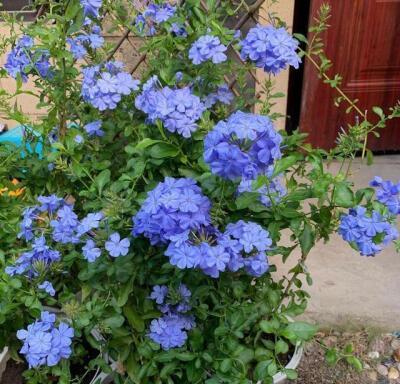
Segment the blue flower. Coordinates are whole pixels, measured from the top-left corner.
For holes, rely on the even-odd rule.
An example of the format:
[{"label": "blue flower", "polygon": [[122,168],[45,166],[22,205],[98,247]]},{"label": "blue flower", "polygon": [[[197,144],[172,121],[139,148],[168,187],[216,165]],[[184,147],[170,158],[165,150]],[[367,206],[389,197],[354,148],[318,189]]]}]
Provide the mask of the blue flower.
[{"label": "blue flower", "polygon": [[172,265],[176,266],[180,269],[193,268],[197,267],[200,261],[200,253],[198,248],[186,243],[178,245],[171,243],[168,247],[165,253],[166,256],[169,257],[169,260]]},{"label": "blue flower", "polygon": [[246,37],[241,43],[241,56],[244,60],[248,59],[255,62],[256,66],[274,74],[278,73],[289,65],[298,68],[301,61],[297,53],[298,43],[284,28],[276,28],[272,26],[264,26],[258,25],[251,29]]},{"label": "blue flower", "polygon": [[16,45],[7,56],[6,62],[4,67],[9,75],[14,78],[20,75],[23,82],[27,82],[29,74],[35,75],[39,75],[42,77],[47,77],[50,73],[49,51],[43,50],[38,50],[40,49],[33,50],[33,40],[30,36],[24,35],[19,40]]},{"label": "blue flower", "polygon": [[151,36],[155,35],[157,31],[156,27],[167,21],[174,16],[176,11],[176,7],[166,3],[167,4],[151,4],[141,13],[136,17],[135,21],[135,25],[139,33],[146,36]]},{"label": "blue flower", "polygon": [[193,64],[197,65],[209,60],[211,60],[214,64],[218,64],[223,62],[227,60],[227,57],[224,53],[228,48],[221,43],[218,37],[213,36],[209,35],[205,35],[200,37],[192,46],[189,51],[189,57]]},{"label": "blue flower", "polygon": [[109,240],[105,243],[105,247],[106,249],[112,257],[126,256],[129,252],[130,242],[128,238],[125,238],[121,240],[120,235],[119,233],[112,233],[114,234],[110,235]]},{"label": "blue flower", "polygon": [[231,271],[236,271],[243,267],[251,276],[259,277],[268,271],[268,260],[265,252],[272,249],[272,241],[270,237],[269,232],[256,223],[241,220],[233,224],[229,224],[221,238],[220,242],[230,253],[231,258],[228,267]]},{"label": "blue flower", "polygon": [[220,102],[227,105],[231,104],[234,98],[234,95],[227,84],[226,84],[219,86],[216,92],[210,94],[204,99],[204,103],[206,108],[211,108],[215,103]]},{"label": "blue flower", "polygon": [[115,109],[121,100],[123,95],[128,95],[133,91],[138,90],[139,81],[132,78],[132,76],[122,70],[124,65],[116,60],[99,65],[83,68],[83,80],[81,93],[84,100],[89,103],[95,108],[102,111]]},{"label": "blue flower", "polygon": [[165,316],[159,319],[156,319],[151,322],[150,329],[149,337],[155,342],[161,345],[164,350],[168,350],[174,348],[182,347],[185,343],[187,339],[187,334],[183,328],[181,319],[178,317]]},{"label": "blue flower", "polygon": [[158,308],[164,314],[161,318],[153,320],[150,325],[150,331],[148,335],[153,341],[161,345],[164,350],[183,346],[187,339],[187,332],[196,326],[193,315],[183,314],[191,309],[189,302],[191,293],[185,284],[180,284],[178,290],[173,289],[170,296],[174,296],[174,301],[165,299],[170,292],[167,286],[155,286],[150,297],[158,304]]},{"label": "blue flower", "polygon": [[176,179],[167,177],[164,182],[158,184],[158,186],[149,193],[140,210],[133,219],[134,224],[133,231],[134,237],[142,234],[151,240],[151,244],[167,243],[170,238],[183,233],[191,229],[199,228],[204,225],[207,226],[210,222],[210,202],[208,198],[204,196],[194,180],[187,178]]},{"label": "blue flower", "polygon": [[35,206],[36,207],[29,207],[24,210],[23,214],[23,218],[20,225],[20,231],[18,235],[19,238],[23,238],[28,241],[29,241],[34,237],[33,230],[33,226],[34,222],[37,218],[40,213],[39,207]]},{"label": "blue flower", "polygon": [[175,36],[182,37],[187,37],[188,35],[187,31],[184,25],[175,22],[171,24],[170,32],[172,32]]},{"label": "blue flower", "polygon": [[81,144],[85,141],[84,140],[83,136],[78,134],[78,135],[75,136],[74,140],[77,144]]},{"label": "blue flower", "polygon": [[368,212],[365,207],[358,206],[349,210],[349,214],[345,215],[342,215],[338,231],[342,238],[358,249],[361,255],[366,256],[374,256],[382,250],[384,245],[386,245],[397,239],[399,235],[395,227],[392,226],[388,220],[388,218],[383,216],[376,211]]},{"label": "blue flower", "polygon": [[400,182],[396,184],[389,180],[384,181],[381,177],[376,176],[370,183],[370,185],[376,188],[376,192],[377,200],[386,206],[391,214],[396,215],[400,214]]},{"label": "blue flower", "polygon": [[55,289],[54,289],[52,284],[48,281],[44,281],[42,284],[38,285],[38,288],[41,289],[45,290],[45,292],[49,294],[51,296],[55,296]]},{"label": "blue flower", "polygon": [[204,161],[209,164],[212,172],[226,179],[235,180],[244,177],[260,175],[266,173],[275,160],[279,159],[281,156],[280,146],[282,141],[281,135],[275,131],[271,121],[268,117],[238,111],[230,116],[227,121],[220,121],[207,135],[204,141]]},{"label": "blue flower", "polygon": [[51,214],[53,213],[64,204],[64,199],[60,198],[53,194],[54,195],[46,196],[39,196],[37,199],[40,204],[41,202],[41,204],[38,208],[39,212],[44,212],[46,211]]},{"label": "blue flower", "polygon": [[32,250],[22,253],[20,257],[15,261],[15,266],[11,266],[6,268],[6,273],[12,276],[15,275],[21,275],[25,274],[30,277],[39,275],[36,269],[37,263],[45,267],[49,267],[51,264],[60,260],[60,253],[57,251],[51,249],[46,243],[46,239],[42,235],[41,237],[35,238],[32,246]]},{"label": "blue flower", "polygon": [[104,136],[104,132],[101,128],[102,126],[102,122],[99,120],[86,124],[84,127],[85,131],[87,132],[89,136],[96,136],[100,137]]},{"label": "blue flower", "polygon": [[220,272],[225,271],[227,267],[230,260],[230,255],[225,247],[221,245],[216,245],[212,246],[206,242],[202,242],[199,247],[200,249],[200,261],[199,266],[204,273],[214,278],[219,277]]},{"label": "blue flower", "polygon": [[86,243],[82,249],[83,254],[85,259],[90,263],[95,262],[98,257],[100,257],[101,253],[101,252],[100,248],[97,248],[95,243],[92,239],[88,239]]},{"label": "blue flower", "polygon": [[168,294],[168,287],[164,285],[161,286],[157,285],[153,287],[153,290],[150,296],[151,299],[155,300],[156,303],[160,305],[164,303],[165,299]]},{"label": "blue flower", "polygon": [[84,234],[92,230],[92,229],[96,229],[99,228],[100,222],[104,217],[103,213],[102,212],[98,212],[96,213],[90,213],[83,219],[81,221],[77,229],[79,234]]},{"label": "blue flower", "polygon": [[180,89],[173,89],[166,87],[159,89],[157,87],[158,79],[153,76],[143,87],[143,92],[136,97],[135,102],[136,108],[144,112],[147,116],[149,122],[153,123],[157,120],[162,121],[166,129],[172,133],[176,132],[184,137],[188,138],[198,127],[197,122],[201,117],[205,109],[205,107],[200,98],[192,93],[189,87],[185,87]]},{"label": "blue flower", "polygon": [[80,3],[83,8],[84,12],[84,15],[87,16],[97,18],[99,17],[99,9],[101,8],[102,4],[102,0],[80,0]]},{"label": "blue flower", "polygon": [[247,273],[252,276],[256,277],[260,277],[267,272],[269,268],[268,259],[265,253],[261,252],[253,256],[244,259],[244,266]]},{"label": "blue flower", "polygon": [[82,59],[86,56],[88,52],[88,48],[95,49],[101,48],[104,43],[104,38],[100,35],[101,31],[100,27],[94,26],[89,34],[82,34],[74,38],[68,38],[67,42],[70,46],[70,50],[73,55],[75,59]]},{"label": "blue flower", "polygon": [[79,220],[76,214],[73,210],[73,206],[65,205],[57,211],[57,219],[50,221],[50,224],[53,229],[53,240],[65,244],[70,243],[75,244],[79,242],[80,235],[78,231]]},{"label": "blue flower", "polygon": [[74,330],[65,323],[60,323],[57,328],[55,324],[55,315],[46,312],[42,312],[41,319],[36,321],[28,326],[27,330],[22,329],[17,332],[17,338],[23,342],[23,346],[19,352],[25,356],[30,368],[34,368],[45,365],[50,367],[58,364],[60,360],[69,358],[72,352],[71,347]]}]

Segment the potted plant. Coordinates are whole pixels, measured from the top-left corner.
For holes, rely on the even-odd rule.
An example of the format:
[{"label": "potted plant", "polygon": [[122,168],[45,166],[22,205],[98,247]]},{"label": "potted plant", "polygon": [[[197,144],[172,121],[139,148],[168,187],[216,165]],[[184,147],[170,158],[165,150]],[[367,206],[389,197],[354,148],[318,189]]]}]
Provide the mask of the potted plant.
[{"label": "potted plant", "polygon": [[[272,81],[266,83],[261,115],[253,113],[254,93],[247,85],[246,74],[258,66],[272,75],[290,66],[298,68],[302,56],[313,57],[313,62],[328,78],[319,35],[326,27],[328,9],[323,7],[310,44],[301,35],[302,48],[275,15],[270,26],[256,25],[243,35],[224,26],[225,16],[235,14],[237,3],[189,0],[176,5],[161,1],[147,5],[103,0],[63,0],[46,2],[36,23],[26,25],[5,14],[12,35],[1,45],[8,58],[2,75],[16,78],[16,94],[1,93],[0,113],[26,127],[21,147],[2,149],[1,176],[16,178],[24,192],[17,200],[6,194],[0,196],[2,207],[0,294],[0,347],[8,346],[12,358],[27,362],[25,378],[28,383],[92,383],[108,376],[116,383],[271,383],[296,378],[295,365],[303,343],[313,337],[317,327],[295,318],[306,310],[308,295],[302,284],[312,282],[306,267],[306,258],[317,240],[327,240],[336,231],[364,256],[373,256],[399,236],[394,225],[399,203],[399,186],[376,178],[369,187],[356,191],[348,180],[348,165],[360,150],[366,151],[367,136],[377,128],[365,119],[340,136],[337,147],[329,152],[311,148],[302,133],[277,132],[274,125]],[[105,15],[118,27],[143,38],[141,62],[147,63],[139,81],[113,55],[117,47],[105,42],[102,33]],[[10,107],[14,97],[25,92],[23,84],[30,78],[35,83],[39,109],[45,112],[39,120],[31,121],[20,109]],[[288,277],[278,281],[272,278],[276,258],[286,259],[298,248],[302,255]],[[341,169],[336,175],[327,171],[325,160],[341,160]],[[389,119],[400,116],[397,106],[387,116],[379,109],[380,127]],[[238,62],[227,52],[233,48],[239,51],[243,62]],[[282,230],[291,232],[290,244],[281,242]],[[342,102],[355,105],[349,98],[342,98]],[[339,80],[330,85],[339,89]],[[228,85],[229,75],[236,76]]]}]

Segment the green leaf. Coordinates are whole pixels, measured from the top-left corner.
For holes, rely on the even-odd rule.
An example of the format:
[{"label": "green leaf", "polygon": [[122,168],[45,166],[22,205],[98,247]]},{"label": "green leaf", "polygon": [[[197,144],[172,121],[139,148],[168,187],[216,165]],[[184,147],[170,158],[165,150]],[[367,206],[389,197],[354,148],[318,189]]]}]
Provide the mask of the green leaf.
[{"label": "green leaf", "polygon": [[386,118],[385,117],[385,116],[384,112],[382,108],[377,106],[373,106],[372,108],[373,112],[377,115],[382,119]]},{"label": "green leaf", "polygon": [[298,40],[301,42],[308,44],[308,42],[307,38],[303,35],[298,33],[294,33],[293,36]]},{"label": "green leaf", "polygon": [[95,183],[98,189],[100,196],[106,184],[110,182],[111,173],[109,169],[104,169],[95,179]]},{"label": "green leaf", "polygon": [[297,372],[293,369],[285,369],[284,372],[289,380],[294,380],[298,378],[298,376]]},{"label": "green leaf", "polygon": [[300,246],[302,251],[302,255],[307,255],[315,244],[315,234],[311,225],[307,222],[306,222],[304,226],[304,228],[299,237]]},{"label": "green leaf", "polygon": [[148,138],[146,138],[142,140],[134,147],[137,150],[141,150],[149,147],[153,145],[158,143],[162,143],[162,141],[160,140],[155,140]]},{"label": "green leaf", "polygon": [[260,328],[263,332],[268,333],[274,333],[278,328],[279,330],[279,321],[275,319],[270,320],[272,321],[262,320],[259,324]]},{"label": "green leaf", "polygon": [[112,329],[114,329],[120,327],[121,327],[125,320],[123,316],[119,315],[114,315],[116,316],[113,316],[104,320],[103,323],[108,327]]},{"label": "green leaf", "polygon": [[130,294],[133,290],[134,286],[133,287],[134,278],[132,278],[121,288],[123,289],[119,289],[118,300],[117,298],[117,303],[119,307],[123,307],[127,302]]},{"label": "green leaf", "polygon": [[123,312],[127,319],[130,325],[139,332],[143,332],[145,328],[145,326],[144,322],[142,318],[133,308],[129,303],[128,305],[127,305],[123,308]]},{"label": "green leaf", "polygon": [[304,322],[294,322],[289,324],[286,328],[286,331],[292,332],[297,338],[303,341],[306,341],[312,338],[316,332],[318,328],[314,325]]},{"label": "green leaf", "polygon": [[226,373],[230,371],[232,367],[233,363],[232,359],[228,358],[226,359],[225,359],[221,362],[220,369],[221,372]]},{"label": "green leaf", "polygon": [[337,184],[336,184],[333,196],[333,200],[335,204],[336,205],[340,207],[349,208],[354,206],[354,195],[352,191],[348,185],[347,182],[341,182]]},{"label": "green leaf", "polygon": [[275,345],[275,350],[276,354],[284,354],[288,352],[289,348],[288,344],[284,341],[282,340],[278,340]]},{"label": "green leaf", "polygon": [[298,153],[296,153],[283,158],[276,161],[273,174],[272,177],[273,177],[277,176],[291,167],[300,161],[304,158],[302,154]]},{"label": "green leaf", "polygon": [[346,358],[347,363],[354,367],[358,372],[361,372],[363,370],[363,366],[362,362],[356,357],[354,356],[350,356]]},{"label": "green leaf", "polygon": [[180,353],[176,353],[175,357],[179,360],[182,361],[191,361],[195,359],[196,357],[197,356],[193,353],[189,352],[182,352]]},{"label": "green leaf", "polygon": [[247,208],[251,205],[258,202],[260,197],[259,193],[253,192],[246,192],[241,194],[240,194],[238,198],[236,200],[236,205],[238,209],[243,209]]},{"label": "green leaf", "polygon": [[157,144],[153,146],[150,150],[150,156],[157,159],[168,158],[172,158],[177,156],[179,152],[179,149],[175,146],[171,144],[166,143],[162,142],[164,143]]},{"label": "green leaf", "polygon": [[257,364],[254,371],[254,378],[257,380],[264,380],[265,378],[268,374],[268,366],[271,364],[272,360],[265,360],[267,361],[262,361]]}]

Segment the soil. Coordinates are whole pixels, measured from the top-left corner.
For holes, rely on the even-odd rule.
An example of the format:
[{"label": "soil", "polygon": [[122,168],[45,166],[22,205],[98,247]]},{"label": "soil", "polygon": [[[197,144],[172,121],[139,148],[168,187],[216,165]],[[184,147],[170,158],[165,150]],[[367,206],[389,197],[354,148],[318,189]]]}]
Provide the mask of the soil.
[{"label": "soil", "polygon": [[27,368],[24,364],[19,364],[14,361],[10,359],[7,364],[6,369],[2,376],[0,384],[23,384],[22,372]]}]

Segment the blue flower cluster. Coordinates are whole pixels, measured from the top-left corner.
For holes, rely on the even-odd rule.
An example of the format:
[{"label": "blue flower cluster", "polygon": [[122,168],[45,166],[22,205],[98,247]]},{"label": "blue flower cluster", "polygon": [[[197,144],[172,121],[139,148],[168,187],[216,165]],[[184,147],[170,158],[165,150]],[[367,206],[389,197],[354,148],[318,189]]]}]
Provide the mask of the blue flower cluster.
[{"label": "blue flower cluster", "polygon": [[229,249],[231,257],[228,266],[231,271],[236,271],[243,267],[249,275],[256,277],[259,277],[268,271],[269,267],[266,251],[271,250],[272,242],[268,231],[267,231],[257,224],[252,222],[241,221],[228,225],[224,234],[224,239],[220,242]]},{"label": "blue flower cluster", "polygon": [[81,93],[84,100],[89,103],[95,108],[101,111],[103,111],[116,108],[124,95],[130,95],[132,91],[138,90],[139,81],[134,79],[129,73],[123,71],[123,63],[116,61],[109,61],[102,65],[98,65],[87,67],[83,69],[83,80]]},{"label": "blue flower cluster", "polygon": [[[156,27],[161,24],[167,21],[176,14],[176,7],[166,3],[161,5],[155,4],[151,4],[142,12],[136,17],[135,21],[135,25],[139,33],[146,36],[151,36],[155,35],[157,31]],[[177,24],[174,29],[179,32]]]},{"label": "blue flower cluster", "polygon": [[273,166],[270,166],[265,175],[268,183],[255,190],[252,184],[257,180],[255,179],[243,177],[238,187],[238,193],[251,192],[257,192],[260,194],[260,198],[261,203],[267,207],[269,207],[280,202],[282,198],[288,193],[285,187],[282,183],[282,178],[278,176],[272,179]]},{"label": "blue flower cluster", "polygon": [[56,316],[47,312],[41,312],[41,318],[28,326],[27,330],[22,329],[17,332],[17,338],[23,342],[23,346],[19,352],[25,356],[30,368],[34,368],[45,365],[50,367],[58,364],[61,359],[68,359],[72,352],[71,347],[74,330],[65,323],[61,322],[57,327],[55,324],[56,320]]},{"label": "blue flower cluster", "polygon": [[189,230],[197,229],[210,224],[210,209],[211,205],[209,199],[203,195],[201,190],[192,179],[184,178],[176,179],[167,177],[164,182],[158,184],[156,188],[150,191],[140,210],[133,219],[133,235],[137,236],[142,234],[150,239],[152,245],[167,243],[172,237],[183,233]]},{"label": "blue flower cluster", "polygon": [[216,92],[211,93],[205,97],[204,101],[203,101],[206,108],[211,108],[215,103],[220,102],[227,105],[231,104],[234,98],[234,95],[227,84],[226,84],[219,86]]},{"label": "blue flower cluster", "polygon": [[164,350],[168,350],[172,348],[182,347],[185,343],[187,339],[187,332],[195,327],[195,320],[193,315],[186,314],[192,309],[189,303],[191,295],[190,290],[182,283],[177,290],[172,291],[166,286],[155,286],[150,296],[158,305],[159,310],[163,313],[163,316],[152,321],[150,327],[150,331],[148,335],[153,341],[161,345]]},{"label": "blue flower cluster", "polygon": [[98,18],[99,16],[99,11],[102,5],[102,0],[80,0],[80,3],[83,8],[85,16],[90,17]]},{"label": "blue flower cluster", "polygon": [[230,116],[227,121],[221,121],[209,132],[205,138],[204,143],[205,148],[204,155],[205,162],[209,164],[212,172],[224,178],[232,180],[236,180],[240,178],[250,179],[254,179],[259,175],[267,173],[268,169],[275,161],[281,157],[280,145],[282,141],[281,135],[276,132],[269,117],[238,111]]},{"label": "blue flower cluster", "polygon": [[[52,195],[50,196],[38,196],[39,205],[25,209],[23,214],[23,218],[20,225],[21,229],[19,236],[27,241],[32,241],[32,249],[24,253],[16,260],[15,265],[6,268],[6,273],[10,275],[27,275],[28,277],[37,276],[41,270],[60,260],[61,256],[59,252],[50,248],[44,235],[47,231],[43,224],[48,222],[51,229],[51,238],[55,243],[68,244],[79,244],[84,243],[82,250],[84,258],[90,262],[94,262],[101,254],[101,249],[95,244],[93,230],[98,229],[105,216],[100,212],[90,213],[80,221],[77,215],[74,211],[72,205],[68,204],[62,198]],[[113,233],[105,243],[105,248],[111,257],[126,256],[129,250],[130,243],[127,238],[121,239],[119,233]],[[42,289],[51,291],[48,283]]]},{"label": "blue flower cluster", "polygon": [[276,28],[272,26],[264,26],[259,25],[250,29],[249,33],[241,43],[241,56],[244,60],[248,59],[255,62],[257,67],[262,68],[266,71],[274,74],[278,73],[289,65],[297,69],[301,61],[297,53],[298,41],[291,36],[284,28]]},{"label": "blue flower cluster", "polygon": [[386,206],[391,214],[396,215],[400,214],[400,182],[396,184],[389,180],[384,181],[381,177],[376,176],[371,182],[370,185],[376,188],[376,197],[378,201]]},{"label": "blue flower cluster", "polygon": [[189,87],[174,89],[168,87],[160,88],[158,78],[155,75],[144,84],[142,93],[136,97],[135,102],[136,108],[144,112],[147,116],[149,122],[153,123],[157,120],[161,121],[166,129],[172,133],[176,132],[184,137],[188,138],[198,127],[197,122],[201,117],[205,109],[205,107],[198,96],[194,95]]},{"label": "blue flower cluster", "polygon": [[30,36],[24,35],[19,40],[16,45],[7,56],[6,62],[4,67],[9,75],[14,78],[20,75],[23,82],[27,82],[29,74],[34,74],[43,77],[48,77],[50,73],[50,65],[49,58],[50,56],[48,51],[39,49],[32,50],[34,43],[33,39]]},{"label": "blue flower cluster", "polygon": [[149,194],[141,209],[133,219],[134,224],[133,235],[137,236],[143,234],[149,239],[153,245],[167,243],[168,245],[165,255],[169,258],[170,263],[180,269],[200,269],[209,276],[217,278],[221,272],[228,270],[236,272],[242,267],[252,276],[259,277],[269,269],[265,251],[269,250],[272,242],[267,231],[257,224],[253,223],[240,222],[228,225],[226,232],[222,233],[210,224],[210,201],[202,195],[200,188],[191,179],[175,179],[167,178],[165,182],[160,184]]},{"label": "blue flower cluster", "polygon": [[200,37],[199,39],[194,42],[189,51],[189,57],[194,65],[198,65],[204,62],[211,60],[214,64],[218,64],[223,62],[227,60],[227,55],[224,53],[227,49],[227,47],[223,45],[218,37],[209,35],[205,35]]},{"label": "blue flower cluster", "polygon": [[95,49],[101,48],[104,43],[104,39],[101,35],[101,28],[98,26],[93,26],[90,34],[83,34],[78,36],[74,38],[68,38],[67,41],[70,46],[70,50],[73,55],[75,59],[82,59],[86,56],[88,52],[88,48]]},{"label": "blue flower cluster", "polygon": [[399,236],[397,229],[390,224],[387,217],[383,217],[380,213],[376,211],[368,212],[366,208],[361,206],[350,209],[349,214],[341,216],[341,219],[338,231],[344,240],[356,247],[362,256],[374,256],[382,250],[384,246],[397,239]]},{"label": "blue flower cluster", "polygon": [[21,255],[16,261],[15,266],[9,266],[5,268],[5,272],[11,276],[27,274],[29,277],[38,275],[38,269],[41,267],[47,267],[56,262],[60,260],[60,254],[57,250],[53,250],[46,244],[46,240],[43,236],[36,238],[33,242],[31,250],[23,253]]}]

